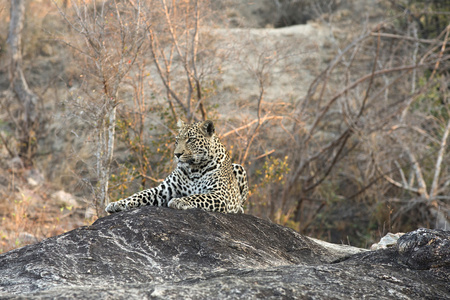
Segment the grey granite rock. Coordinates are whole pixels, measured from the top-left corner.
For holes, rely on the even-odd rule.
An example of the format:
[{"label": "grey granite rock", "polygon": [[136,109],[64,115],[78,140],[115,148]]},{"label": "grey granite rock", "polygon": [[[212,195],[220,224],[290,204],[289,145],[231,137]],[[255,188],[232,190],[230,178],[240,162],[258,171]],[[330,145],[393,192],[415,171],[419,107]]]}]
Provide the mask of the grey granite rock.
[{"label": "grey granite rock", "polygon": [[422,229],[406,234],[399,241],[398,246],[383,250],[371,251],[321,242],[316,242],[289,229],[249,215],[228,215],[197,210],[181,211],[166,208],[144,207],[136,210],[114,214],[96,221],[92,226],[80,228],[59,236],[0,255],[0,299],[36,298],[43,299],[63,298],[76,299],[243,299],[271,298],[278,299],[346,299],[354,298],[393,299],[415,299],[419,298],[440,299],[450,298],[448,245],[450,238],[449,232]]},{"label": "grey granite rock", "polygon": [[421,228],[413,232],[407,233],[400,238],[397,243],[397,248],[400,255],[400,261],[412,269],[423,270],[427,270],[433,268],[450,268],[450,231],[438,230],[433,230]]}]

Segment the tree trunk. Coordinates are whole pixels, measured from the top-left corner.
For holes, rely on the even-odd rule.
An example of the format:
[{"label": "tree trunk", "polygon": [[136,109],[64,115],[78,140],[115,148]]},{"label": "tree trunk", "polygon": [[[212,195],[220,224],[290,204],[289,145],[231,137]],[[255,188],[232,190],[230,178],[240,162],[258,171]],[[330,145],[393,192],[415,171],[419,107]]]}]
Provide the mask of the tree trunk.
[{"label": "tree trunk", "polygon": [[26,0],[11,0],[10,23],[8,41],[10,48],[11,57],[10,68],[10,81],[11,87],[18,99],[23,109],[23,114],[20,131],[21,135],[20,139],[19,156],[23,157],[25,165],[32,165],[31,161],[36,149],[35,130],[33,130],[36,126],[38,121],[38,117],[36,109],[36,105],[38,101],[37,95],[31,91],[25,78],[22,69],[22,47],[21,43],[25,14],[25,8]]},{"label": "tree trunk", "polygon": [[104,207],[110,203],[109,198],[109,180],[111,172],[111,165],[113,161],[114,151],[116,116],[117,107],[113,102],[112,106],[108,107],[108,110],[104,116],[102,116],[103,119],[98,133],[97,150],[96,156],[97,160],[97,175],[99,179],[98,194],[96,201],[97,216],[101,217],[105,215]]}]

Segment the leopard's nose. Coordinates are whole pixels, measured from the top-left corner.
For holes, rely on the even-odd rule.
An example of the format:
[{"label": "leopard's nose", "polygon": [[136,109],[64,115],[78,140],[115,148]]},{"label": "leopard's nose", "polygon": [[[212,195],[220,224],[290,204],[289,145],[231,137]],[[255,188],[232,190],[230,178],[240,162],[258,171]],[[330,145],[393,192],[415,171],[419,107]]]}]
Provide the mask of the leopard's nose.
[{"label": "leopard's nose", "polygon": [[174,155],[178,158],[183,154],[181,153],[174,153]]}]

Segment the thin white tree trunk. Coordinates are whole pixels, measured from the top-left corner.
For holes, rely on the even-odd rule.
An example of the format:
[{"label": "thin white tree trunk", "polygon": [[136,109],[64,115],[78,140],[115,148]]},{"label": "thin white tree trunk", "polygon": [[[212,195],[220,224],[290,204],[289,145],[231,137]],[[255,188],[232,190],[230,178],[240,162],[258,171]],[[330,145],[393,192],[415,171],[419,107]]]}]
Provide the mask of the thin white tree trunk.
[{"label": "thin white tree trunk", "polygon": [[11,52],[11,65],[10,74],[14,91],[25,108],[25,115],[24,120],[27,126],[31,125],[36,119],[36,112],[35,107],[37,103],[38,97],[30,90],[22,70],[22,45],[21,41],[25,15],[25,0],[11,0],[11,16],[8,40]]},{"label": "thin white tree trunk", "polygon": [[38,98],[36,94],[31,91],[23,73],[22,66],[22,33],[24,25],[25,11],[26,0],[11,0],[10,21],[8,36],[8,41],[10,48],[11,59],[10,66],[10,81],[12,89],[16,95],[23,108],[23,126],[21,129],[23,136],[21,136],[23,145],[20,150],[21,155],[25,155],[28,159],[31,159],[29,149],[32,136],[30,134],[33,126],[38,119],[36,108]]},{"label": "thin white tree trunk", "polygon": [[446,148],[447,139],[449,135],[450,129],[450,121],[449,119],[443,135],[441,142],[440,148],[436,162],[434,175],[430,192],[430,200],[437,195],[438,191],[439,178],[440,176],[441,168]]},{"label": "thin white tree trunk", "polygon": [[104,154],[104,165],[102,177],[104,178],[103,183],[103,197],[101,200],[101,206],[104,207],[109,203],[108,188],[109,190],[109,178],[111,170],[111,166],[113,158],[114,150],[115,133],[116,117],[116,107],[115,104],[109,112],[109,116],[106,130],[108,135],[105,146],[106,150]]}]

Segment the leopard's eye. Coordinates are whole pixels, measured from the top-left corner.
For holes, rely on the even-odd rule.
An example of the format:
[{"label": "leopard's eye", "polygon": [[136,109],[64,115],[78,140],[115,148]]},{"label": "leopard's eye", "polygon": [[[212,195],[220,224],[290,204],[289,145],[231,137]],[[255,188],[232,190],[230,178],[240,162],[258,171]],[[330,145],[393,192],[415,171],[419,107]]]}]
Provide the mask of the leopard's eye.
[{"label": "leopard's eye", "polygon": [[189,143],[191,143],[195,141],[195,137],[189,137],[187,141]]}]

